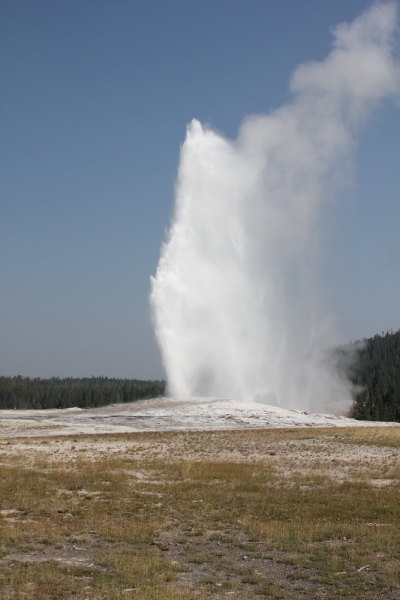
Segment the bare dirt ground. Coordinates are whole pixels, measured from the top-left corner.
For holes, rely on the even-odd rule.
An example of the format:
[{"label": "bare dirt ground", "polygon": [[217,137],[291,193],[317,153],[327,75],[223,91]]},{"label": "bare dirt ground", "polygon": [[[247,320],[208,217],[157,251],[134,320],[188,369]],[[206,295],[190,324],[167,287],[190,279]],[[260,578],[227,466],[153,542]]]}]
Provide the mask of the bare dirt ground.
[{"label": "bare dirt ground", "polygon": [[0,465],[3,490],[0,494],[0,589],[1,598],[104,600],[133,597],[145,600],[186,600],[200,598],[246,598],[400,600],[400,551],[397,532],[400,521],[400,428],[392,424],[365,424],[353,420],[222,401],[167,401],[157,399],[131,405],[111,406],[93,410],[39,411],[2,411],[0,419]]},{"label": "bare dirt ground", "polygon": [[[2,462],[12,458],[22,458],[25,466],[34,465],[40,458],[52,462],[74,463],[82,458],[91,460],[135,458],[138,463],[154,460],[166,460],[170,462],[211,460],[215,462],[236,462],[241,463],[267,461],[279,467],[282,476],[290,477],[295,470],[309,476],[319,471],[326,473],[336,481],[343,481],[356,475],[361,476],[375,467],[379,476],[372,483],[378,486],[390,484],[392,480],[382,479],[382,470],[396,464],[400,465],[400,449],[373,444],[340,442],[334,432],[321,438],[310,435],[309,439],[287,439],[283,436],[279,440],[275,435],[268,443],[268,438],[262,442],[250,435],[242,438],[239,434],[233,437],[222,438],[210,432],[197,432],[197,443],[189,442],[183,432],[172,432],[161,434],[140,432],[133,436],[128,434],[48,436],[46,429],[41,428],[31,437],[28,433],[32,430],[22,430],[11,439],[9,431],[0,443],[0,458]],[[146,480],[147,474],[140,468],[135,474],[136,479]]]}]

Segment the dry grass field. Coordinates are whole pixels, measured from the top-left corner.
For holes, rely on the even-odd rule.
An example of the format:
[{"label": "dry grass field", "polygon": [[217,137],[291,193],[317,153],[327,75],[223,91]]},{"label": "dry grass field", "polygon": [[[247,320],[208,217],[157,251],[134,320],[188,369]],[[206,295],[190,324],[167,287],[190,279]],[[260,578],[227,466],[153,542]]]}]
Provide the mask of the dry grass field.
[{"label": "dry grass field", "polygon": [[400,598],[400,428],[278,429],[236,431],[145,433],[43,437],[18,437],[0,440],[0,598],[5,599],[68,599],[85,600],[112,599],[177,600],[205,598],[341,599],[345,598],[394,600]]}]

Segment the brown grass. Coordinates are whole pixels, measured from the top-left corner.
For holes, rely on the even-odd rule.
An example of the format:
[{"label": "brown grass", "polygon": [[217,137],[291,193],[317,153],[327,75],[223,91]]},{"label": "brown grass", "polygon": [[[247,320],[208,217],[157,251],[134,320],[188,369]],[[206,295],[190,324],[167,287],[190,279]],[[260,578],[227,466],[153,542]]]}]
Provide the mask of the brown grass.
[{"label": "brown grass", "polygon": [[0,443],[0,598],[5,599],[155,599],[227,598],[398,599],[400,595],[400,493],[400,431],[395,428],[301,429],[211,432],[152,433],[23,439]]}]

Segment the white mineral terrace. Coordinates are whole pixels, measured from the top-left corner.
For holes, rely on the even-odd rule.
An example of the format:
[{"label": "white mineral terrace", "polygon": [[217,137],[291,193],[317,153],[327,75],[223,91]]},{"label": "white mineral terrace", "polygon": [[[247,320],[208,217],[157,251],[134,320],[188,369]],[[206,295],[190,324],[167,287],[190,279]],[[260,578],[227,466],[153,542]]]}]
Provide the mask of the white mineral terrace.
[{"label": "white mineral terrace", "polygon": [[201,430],[217,430],[261,428],[297,427],[392,426],[400,426],[400,424],[363,421],[359,421],[341,416],[316,414],[305,411],[290,410],[258,403],[233,400],[202,398],[188,399],[166,398],[157,398],[124,404],[115,404],[99,408],[81,409],[77,408],[41,410],[0,410],[0,437],[12,437],[16,435],[57,435],[87,433],[102,433],[144,431]]}]

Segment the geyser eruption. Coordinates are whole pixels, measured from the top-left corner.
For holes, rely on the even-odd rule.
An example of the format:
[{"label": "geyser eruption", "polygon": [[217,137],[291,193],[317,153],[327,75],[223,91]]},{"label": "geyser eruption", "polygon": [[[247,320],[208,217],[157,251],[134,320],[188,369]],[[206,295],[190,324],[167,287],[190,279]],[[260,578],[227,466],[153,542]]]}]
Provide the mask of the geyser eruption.
[{"label": "geyser eruption", "polygon": [[351,400],[350,384],[339,373],[327,350],[337,341],[332,317],[324,306],[322,291],[317,278],[319,245],[318,221],[323,207],[346,181],[356,131],[383,97],[400,94],[400,69],[392,53],[396,26],[396,3],[374,5],[351,24],[341,24],[334,31],[333,49],[324,61],[301,64],[291,78],[292,102],[266,115],[250,116],[241,126],[237,140],[228,140],[194,120],[188,127],[186,139],[182,147],[176,189],[175,215],[166,241],[163,245],[156,275],[152,280],[151,302],[156,333],[166,370],[169,394],[180,397],[202,396],[257,400],[290,408],[332,411],[332,405],[348,406]]}]

